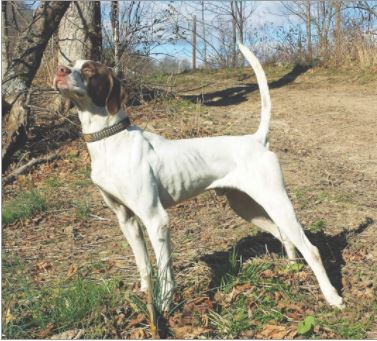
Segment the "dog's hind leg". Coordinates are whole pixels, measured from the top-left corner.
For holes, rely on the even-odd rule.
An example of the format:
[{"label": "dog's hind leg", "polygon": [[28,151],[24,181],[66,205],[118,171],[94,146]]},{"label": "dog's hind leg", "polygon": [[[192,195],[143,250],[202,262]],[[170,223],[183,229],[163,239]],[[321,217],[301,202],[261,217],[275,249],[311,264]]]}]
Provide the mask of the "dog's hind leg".
[{"label": "dog's hind leg", "polygon": [[281,241],[286,251],[288,259],[292,262],[296,259],[296,254],[294,245],[271,219],[265,210],[249,196],[245,193],[238,190],[232,189],[226,189],[225,192],[227,198],[230,206],[234,211],[238,215],[247,221],[252,223],[261,229],[272,234],[276,238]]},{"label": "dog's hind leg", "polygon": [[[259,161],[258,165],[253,164],[253,169],[248,170],[251,174],[249,181],[244,181],[241,188],[260,205],[261,205],[274,222],[301,253],[313,271],[319,283],[321,290],[329,304],[341,308],[343,307],[342,300],[328,278],[317,247],[313,246],[306,236],[296,217],[291,203],[285,189],[282,174],[278,160],[275,154],[271,152],[266,152]],[[247,178],[240,177],[242,180]]]}]

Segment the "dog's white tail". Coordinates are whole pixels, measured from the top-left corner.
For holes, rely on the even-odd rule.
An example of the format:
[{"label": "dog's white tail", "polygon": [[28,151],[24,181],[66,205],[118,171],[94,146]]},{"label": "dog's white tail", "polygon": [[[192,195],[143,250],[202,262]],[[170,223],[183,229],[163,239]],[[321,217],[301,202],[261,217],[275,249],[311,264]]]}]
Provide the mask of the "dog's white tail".
[{"label": "dog's white tail", "polygon": [[271,102],[267,80],[263,69],[259,61],[255,55],[246,47],[242,43],[238,43],[240,50],[252,67],[256,75],[257,80],[259,88],[261,99],[261,119],[260,124],[256,133],[257,137],[260,139],[263,144],[266,144],[269,127],[270,120],[271,116]]}]

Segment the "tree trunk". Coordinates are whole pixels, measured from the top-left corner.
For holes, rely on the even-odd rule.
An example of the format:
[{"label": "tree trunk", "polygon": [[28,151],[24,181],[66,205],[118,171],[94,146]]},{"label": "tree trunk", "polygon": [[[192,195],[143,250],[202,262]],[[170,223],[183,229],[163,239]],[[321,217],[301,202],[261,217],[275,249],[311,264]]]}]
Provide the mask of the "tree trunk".
[{"label": "tree trunk", "polygon": [[341,59],[341,53],[340,49],[341,45],[341,8],[342,4],[339,0],[334,3],[335,13],[335,24],[333,33],[335,41],[335,45],[336,65],[338,66],[339,63]]},{"label": "tree trunk", "polygon": [[311,23],[312,18],[311,17],[311,0],[307,0],[306,7],[306,25],[307,45],[307,62],[309,62],[311,64],[313,61],[313,55],[312,42]]},{"label": "tree trunk", "polygon": [[16,149],[24,144],[26,139],[29,122],[29,110],[26,104],[28,96],[28,92],[34,77],[40,65],[43,53],[51,36],[58,26],[70,3],[63,1],[47,1],[41,3],[39,7],[35,12],[32,22],[27,29],[23,32],[15,49],[14,57],[10,62],[7,70],[4,75],[2,89],[3,119],[2,152],[3,172],[9,164],[10,158]]},{"label": "tree trunk", "polygon": [[[236,20],[239,33],[239,42],[243,44],[244,42],[244,32],[245,20],[244,15],[243,2],[241,1],[235,1],[235,6],[237,10],[236,15]],[[243,66],[245,61],[243,54],[241,54],[241,66]]]},{"label": "tree trunk", "polygon": [[114,68],[115,74],[119,76],[120,68],[120,51],[119,30],[119,2],[117,1],[112,1],[111,4],[111,19],[113,40],[114,50],[114,64],[115,64]]},{"label": "tree trunk", "polygon": [[192,68],[195,72],[196,68],[196,17],[194,14],[193,19],[192,36]]},{"label": "tree trunk", "polygon": [[237,50],[236,46],[237,40],[237,32],[236,13],[236,9],[234,8],[235,4],[234,0],[233,2],[232,0],[230,4],[231,6],[232,26],[232,67],[236,67],[237,63]]},{"label": "tree trunk", "polygon": [[8,5],[7,7],[8,2],[3,0],[2,5],[2,33],[3,31],[2,38],[2,77],[3,77],[8,67],[9,55],[9,29],[8,31],[9,25],[8,20],[7,9]]},{"label": "tree trunk", "polygon": [[101,15],[99,1],[76,1],[71,4],[61,22],[59,29],[59,63],[64,65],[75,62],[78,59],[89,59],[99,61],[101,60],[101,48],[102,44],[101,25],[100,19]]},{"label": "tree trunk", "polygon": [[202,1],[201,4],[201,10],[202,28],[202,34],[203,46],[204,64],[204,68],[206,68],[208,67],[207,58],[207,49],[206,32],[204,16],[204,1]]}]

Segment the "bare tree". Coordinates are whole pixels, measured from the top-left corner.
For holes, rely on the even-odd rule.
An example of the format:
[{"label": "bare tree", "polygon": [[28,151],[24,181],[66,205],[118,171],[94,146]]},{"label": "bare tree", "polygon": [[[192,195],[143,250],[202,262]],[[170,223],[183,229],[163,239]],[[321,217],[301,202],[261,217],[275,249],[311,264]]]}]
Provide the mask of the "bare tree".
[{"label": "bare tree", "polygon": [[60,21],[68,7],[70,2],[59,1],[53,2],[46,1],[41,3],[38,9],[35,11],[32,22],[20,37],[19,41],[15,49],[14,55],[9,64],[8,68],[3,77],[2,92],[3,121],[2,150],[3,171],[7,168],[11,156],[18,146],[23,145],[26,139],[29,122],[29,109],[27,105],[27,100],[30,86],[40,64],[44,50],[51,36],[58,26]]},{"label": "bare tree", "polygon": [[[176,9],[176,14],[172,19],[173,25],[181,30],[179,36],[180,38],[190,42],[190,38],[187,33],[185,34],[186,29],[190,26],[191,20],[191,16],[186,15],[186,12],[195,13],[201,13],[201,20],[197,20],[197,24],[202,25],[202,30],[197,30],[197,36],[201,42],[201,50],[198,43],[197,55],[203,61],[205,66],[211,65],[224,67],[238,64],[237,45],[237,41],[244,41],[245,37],[245,30],[247,26],[247,22],[255,9],[254,2],[243,2],[239,1],[223,2],[216,2],[202,1],[199,3],[184,3],[190,9],[186,11]],[[211,20],[205,19],[204,12],[207,16],[211,16]]]},{"label": "bare tree", "polygon": [[300,1],[292,1],[288,2],[284,1],[281,1],[282,6],[285,8],[289,15],[293,14],[299,18],[305,23],[306,33],[306,47],[307,51],[306,58],[307,62],[312,63],[313,59],[313,54],[312,31],[313,17],[312,12],[313,8],[312,4],[312,0],[302,0]]}]

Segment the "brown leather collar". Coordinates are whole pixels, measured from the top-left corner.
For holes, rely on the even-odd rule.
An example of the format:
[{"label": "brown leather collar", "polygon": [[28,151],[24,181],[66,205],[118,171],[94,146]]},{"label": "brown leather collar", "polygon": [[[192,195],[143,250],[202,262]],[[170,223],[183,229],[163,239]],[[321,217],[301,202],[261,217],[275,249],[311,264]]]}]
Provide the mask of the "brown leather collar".
[{"label": "brown leather collar", "polygon": [[105,138],[109,137],[127,129],[131,124],[129,119],[127,116],[126,118],[115,124],[109,127],[103,129],[97,132],[89,134],[82,134],[82,136],[85,142],[89,143],[91,142],[95,142]]}]

